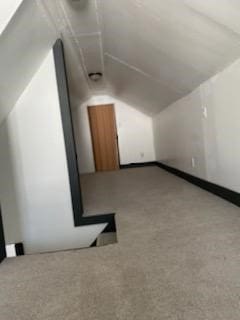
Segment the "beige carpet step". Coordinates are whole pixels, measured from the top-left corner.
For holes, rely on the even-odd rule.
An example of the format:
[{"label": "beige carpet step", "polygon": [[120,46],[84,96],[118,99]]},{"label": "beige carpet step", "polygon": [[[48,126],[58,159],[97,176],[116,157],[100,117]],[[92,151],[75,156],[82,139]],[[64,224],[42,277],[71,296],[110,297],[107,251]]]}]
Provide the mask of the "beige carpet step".
[{"label": "beige carpet step", "polygon": [[113,244],[117,242],[117,237],[116,232],[107,232],[109,233],[104,233],[100,234],[98,238],[97,237],[97,241],[96,245],[97,247],[104,246],[111,244]]}]

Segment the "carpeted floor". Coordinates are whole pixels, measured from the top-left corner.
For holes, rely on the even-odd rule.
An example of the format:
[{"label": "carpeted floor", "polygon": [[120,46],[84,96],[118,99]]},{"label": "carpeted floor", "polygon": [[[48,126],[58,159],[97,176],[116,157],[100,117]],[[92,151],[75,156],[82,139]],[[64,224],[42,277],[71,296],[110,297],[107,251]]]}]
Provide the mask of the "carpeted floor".
[{"label": "carpeted floor", "polygon": [[192,185],[156,167],[150,167],[83,176],[82,180],[86,210],[90,213],[108,212],[117,211],[118,243],[103,247],[56,253],[29,256],[5,260],[0,266],[0,320],[7,320],[221,320],[240,320],[240,212],[239,208]]}]

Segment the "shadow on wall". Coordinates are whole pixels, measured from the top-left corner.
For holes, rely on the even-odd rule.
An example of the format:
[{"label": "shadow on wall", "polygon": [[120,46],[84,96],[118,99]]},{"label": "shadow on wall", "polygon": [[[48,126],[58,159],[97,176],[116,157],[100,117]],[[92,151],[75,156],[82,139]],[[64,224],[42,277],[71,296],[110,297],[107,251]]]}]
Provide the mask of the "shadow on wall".
[{"label": "shadow on wall", "polygon": [[[1,175],[0,184],[0,200],[2,211],[3,226],[5,235],[6,244],[22,242],[21,218],[19,209],[21,205],[20,200],[18,194],[23,192],[23,190],[18,190],[18,179],[20,179],[21,171],[21,154],[17,148],[17,144],[14,138],[11,134],[11,132],[17,132],[17,124],[15,123],[4,122],[0,129],[0,149],[4,151],[0,153],[0,177]],[[18,176],[17,173],[17,165],[18,167]]]},{"label": "shadow on wall", "polygon": [[87,173],[95,172],[95,168],[93,152],[91,135],[87,110],[87,107],[79,107],[78,109],[74,109],[73,114],[72,112],[73,118],[73,123],[76,146],[78,157],[78,165],[80,174]]},{"label": "shadow on wall", "polygon": [[75,10],[84,10],[88,8],[89,6],[89,1],[87,0],[68,0],[68,4]]}]

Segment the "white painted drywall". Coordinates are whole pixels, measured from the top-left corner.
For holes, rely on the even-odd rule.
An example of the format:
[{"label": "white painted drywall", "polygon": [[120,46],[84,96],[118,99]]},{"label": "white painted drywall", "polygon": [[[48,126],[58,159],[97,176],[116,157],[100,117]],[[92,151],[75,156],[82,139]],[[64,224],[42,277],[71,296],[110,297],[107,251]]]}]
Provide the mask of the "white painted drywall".
[{"label": "white painted drywall", "polygon": [[[0,79],[0,124],[2,123],[12,109],[26,87],[35,73],[39,68],[43,60],[53,45],[57,37],[55,30],[51,27],[39,8],[36,1],[28,0],[23,0],[0,36],[0,70],[1,74]],[[1,1],[0,3],[16,2],[12,0]],[[0,16],[1,14],[1,3],[0,7]]]},{"label": "white painted drywall", "polygon": [[1,1],[0,4],[0,35],[6,27],[9,22],[20,4],[23,1],[21,0],[9,0],[5,1]]},{"label": "white painted drywall", "polygon": [[[89,246],[107,224],[74,228],[66,156],[60,112],[53,54],[52,50],[18,101],[3,127],[0,140],[3,145],[9,143],[3,150],[7,149],[8,155],[1,156],[0,169],[1,176],[5,179],[1,181],[0,196],[3,207],[3,221],[5,231],[8,241],[15,242],[19,237],[14,238],[13,229],[19,229],[16,234],[20,234],[27,254],[32,253],[84,247]],[[15,210],[17,206],[18,221],[15,221]],[[10,182],[7,181],[10,176]]]},{"label": "white painted drywall", "polygon": [[155,161],[155,155],[153,135],[152,122],[152,118],[146,115],[126,104],[116,100],[115,105],[116,120],[118,135],[119,145],[120,163],[123,164],[145,162],[151,161]]},{"label": "white painted drywall", "polygon": [[19,199],[17,195],[16,188],[15,169],[13,161],[14,157],[18,158],[18,153],[14,146],[14,140],[11,134],[15,132],[15,127],[12,122],[6,120],[0,128],[0,202],[3,218],[5,234],[5,240],[7,244],[16,243],[21,242],[22,238],[20,224],[20,220]]},{"label": "white painted drywall", "polygon": [[[162,111],[153,119],[156,154],[157,160],[176,168],[200,177],[205,177],[205,168],[204,145],[202,122],[202,115],[200,95],[197,89],[193,93],[178,101]],[[194,158],[195,163],[195,167],[192,167],[192,158]]]},{"label": "white painted drywall", "polygon": [[203,121],[205,148],[207,175],[209,180],[236,191],[240,192],[240,149],[239,145],[240,127],[240,106],[239,108],[240,94],[239,86],[240,80],[240,59],[222,72],[201,86],[202,105],[207,108],[208,118]]},{"label": "white painted drywall", "polygon": [[155,154],[153,138],[152,122],[152,118],[135,109],[123,102],[109,96],[95,96],[86,102],[73,111],[74,126],[77,148],[80,173],[87,173],[95,171],[94,160],[92,146],[91,135],[88,116],[87,107],[90,106],[105,104],[114,104],[115,110],[119,146],[120,162],[122,164],[136,163],[143,162],[155,161]]},{"label": "white painted drywall", "polygon": [[[240,76],[240,59],[220,73],[203,84],[189,95],[173,104],[153,118],[156,155],[157,160],[194,175],[228,188],[235,191],[240,191],[240,150],[239,146],[240,126],[240,110],[239,106],[240,94],[239,88]],[[195,166],[193,168],[192,159],[194,158]]]}]

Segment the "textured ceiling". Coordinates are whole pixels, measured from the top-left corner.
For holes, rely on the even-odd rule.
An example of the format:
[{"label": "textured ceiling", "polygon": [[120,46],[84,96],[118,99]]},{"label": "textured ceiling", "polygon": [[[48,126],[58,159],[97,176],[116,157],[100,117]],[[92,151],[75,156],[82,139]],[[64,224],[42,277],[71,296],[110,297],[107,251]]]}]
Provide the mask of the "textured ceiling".
[{"label": "textured ceiling", "polygon": [[[185,95],[209,78],[240,57],[240,0],[211,0],[205,1],[191,0],[73,0],[40,0],[64,41],[70,82],[72,101],[75,106],[92,94],[107,93],[115,96],[129,103],[146,113],[152,115],[157,113],[179,98]],[[93,83],[88,79],[87,73],[102,71],[104,76],[100,83]]]}]

